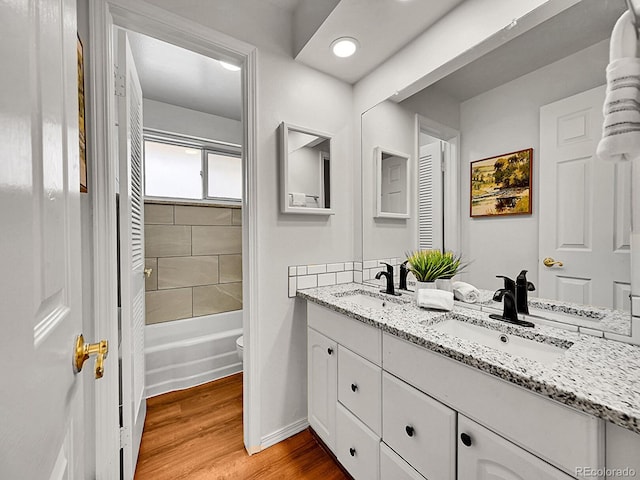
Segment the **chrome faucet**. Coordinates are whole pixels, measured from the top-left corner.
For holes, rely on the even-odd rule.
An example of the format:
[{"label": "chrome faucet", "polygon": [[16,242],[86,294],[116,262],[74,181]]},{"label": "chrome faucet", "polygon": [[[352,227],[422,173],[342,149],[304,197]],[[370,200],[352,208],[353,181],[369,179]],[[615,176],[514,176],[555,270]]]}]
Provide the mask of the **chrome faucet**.
[{"label": "chrome faucet", "polygon": [[385,262],[381,262],[382,265],[386,265],[387,271],[381,271],[376,274],[375,279],[379,280],[383,275],[386,279],[386,289],[380,291],[387,294],[396,296],[400,296],[401,294],[395,292],[394,281],[394,270],[393,266]]}]

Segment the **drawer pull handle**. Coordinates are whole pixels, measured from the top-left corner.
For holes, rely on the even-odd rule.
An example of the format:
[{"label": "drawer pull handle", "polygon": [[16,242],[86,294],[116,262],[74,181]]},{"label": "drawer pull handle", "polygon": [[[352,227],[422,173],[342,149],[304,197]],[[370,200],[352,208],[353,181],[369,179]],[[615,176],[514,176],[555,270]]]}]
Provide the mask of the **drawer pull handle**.
[{"label": "drawer pull handle", "polygon": [[327,350],[328,355],[332,355],[333,354],[333,350],[330,346]]},{"label": "drawer pull handle", "polygon": [[470,436],[466,433],[462,433],[460,437],[463,444],[468,447],[472,445],[472,440]]},{"label": "drawer pull handle", "polygon": [[349,450],[350,455],[353,457],[355,457],[356,453],[356,449],[352,447]]},{"label": "drawer pull handle", "polygon": [[407,434],[409,437],[413,437],[415,432],[414,427],[407,425],[405,428],[405,430]]},{"label": "drawer pull handle", "polygon": [[351,391],[355,393],[358,389],[358,388],[357,384],[352,383],[351,386]]}]

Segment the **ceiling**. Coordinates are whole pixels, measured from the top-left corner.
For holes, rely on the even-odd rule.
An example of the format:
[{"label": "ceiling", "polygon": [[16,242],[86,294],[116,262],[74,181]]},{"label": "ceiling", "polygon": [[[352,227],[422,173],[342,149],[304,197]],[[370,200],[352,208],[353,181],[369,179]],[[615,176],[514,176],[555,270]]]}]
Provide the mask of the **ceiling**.
[{"label": "ceiling", "polygon": [[[341,0],[320,25],[297,55],[295,60],[350,83],[355,83],[374,69],[454,8],[465,0]],[[330,49],[331,44],[336,38],[349,36],[357,39],[361,48],[350,58],[339,58],[334,56]],[[270,0],[280,3],[288,0]]]},{"label": "ceiling", "polygon": [[[170,44],[145,35],[129,31],[128,35],[141,84],[144,98],[158,101],[206,113],[236,120],[241,119],[241,71],[232,72],[222,67],[217,60]],[[280,3],[295,3],[294,0],[269,0]]]},{"label": "ceiling", "polygon": [[[616,21],[626,8],[625,1],[584,0],[497,48],[440,80],[428,88],[439,94],[444,93],[457,101],[464,101],[577,52],[608,38]],[[605,72],[601,72],[603,83]],[[585,65],[585,75],[588,70]]]}]

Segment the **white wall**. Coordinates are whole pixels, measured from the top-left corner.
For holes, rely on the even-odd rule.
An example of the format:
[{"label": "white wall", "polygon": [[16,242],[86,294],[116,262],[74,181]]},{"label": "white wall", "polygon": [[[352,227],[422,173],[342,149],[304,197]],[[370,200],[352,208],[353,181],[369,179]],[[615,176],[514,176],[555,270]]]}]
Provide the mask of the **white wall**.
[{"label": "white wall", "polygon": [[240,121],[201,112],[149,99],[143,99],[143,116],[144,128],[148,128],[195,137],[237,144],[242,144],[242,125]]},{"label": "white wall", "polygon": [[[276,431],[306,416],[306,305],[304,301],[288,298],[287,266],[290,265],[350,260],[353,255],[353,233],[352,154],[353,131],[350,114],[352,110],[352,89],[349,85],[295,62],[290,58],[261,50],[259,57],[258,88],[259,129],[258,134],[259,177],[258,208],[260,249],[259,256],[259,331],[263,396],[261,400],[263,436]],[[335,170],[332,203],[335,215],[326,217],[280,214],[278,204],[278,126],[281,121],[333,134],[332,153],[332,165]]]},{"label": "white wall", "polygon": [[[513,277],[522,269],[529,270],[528,278],[537,284],[538,250],[539,198],[544,194],[546,186],[539,183],[539,163],[545,159],[539,159],[539,110],[541,106],[605,83],[604,71],[608,60],[608,41],[604,41],[464,102],[460,106],[461,144],[461,218],[462,252],[466,259],[473,261],[466,271],[466,280],[481,288],[494,289],[501,287],[501,282],[494,276],[501,274]],[[476,160],[530,147],[534,148],[533,159],[533,215],[505,217],[469,218],[469,162]]]},{"label": "white wall", "polygon": [[363,261],[394,257],[402,258],[407,251],[415,248],[417,236],[416,223],[417,203],[411,202],[409,211],[411,218],[407,219],[376,218],[376,163],[373,150],[378,146],[388,150],[405,153],[410,156],[410,198],[416,198],[416,163],[415,156],[417,144],[414,113],[391,101],[384,101],[362,115],[362,164],[363,240]]},{"label": "white wall", "polygon": [[[308,195],[313,195],[320,196],[322,187],[321,152],[315,148],[303,147],[289,153],[289,174],[288,178],[289,192],[304,193]],[[307,200],[312,202],[312,199]]]}]

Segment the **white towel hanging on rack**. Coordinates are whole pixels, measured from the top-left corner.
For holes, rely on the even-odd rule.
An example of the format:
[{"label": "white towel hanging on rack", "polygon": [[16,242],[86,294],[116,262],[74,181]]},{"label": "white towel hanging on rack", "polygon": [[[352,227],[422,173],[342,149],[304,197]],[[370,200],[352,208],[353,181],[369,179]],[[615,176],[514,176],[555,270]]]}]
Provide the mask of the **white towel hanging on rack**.
[{"label": "white towel hanging on rack", "polygon": [[610,43],[610,62],[607,68],[607,92],[603,111],[604,115],[603,134],[597,148],[597,155],[600,159],[610,161],[623,161],[635,158],[640,158],[640,61],[637,57],[637,35],[634,12],[627,10],[620,18],[614,27]]}]

